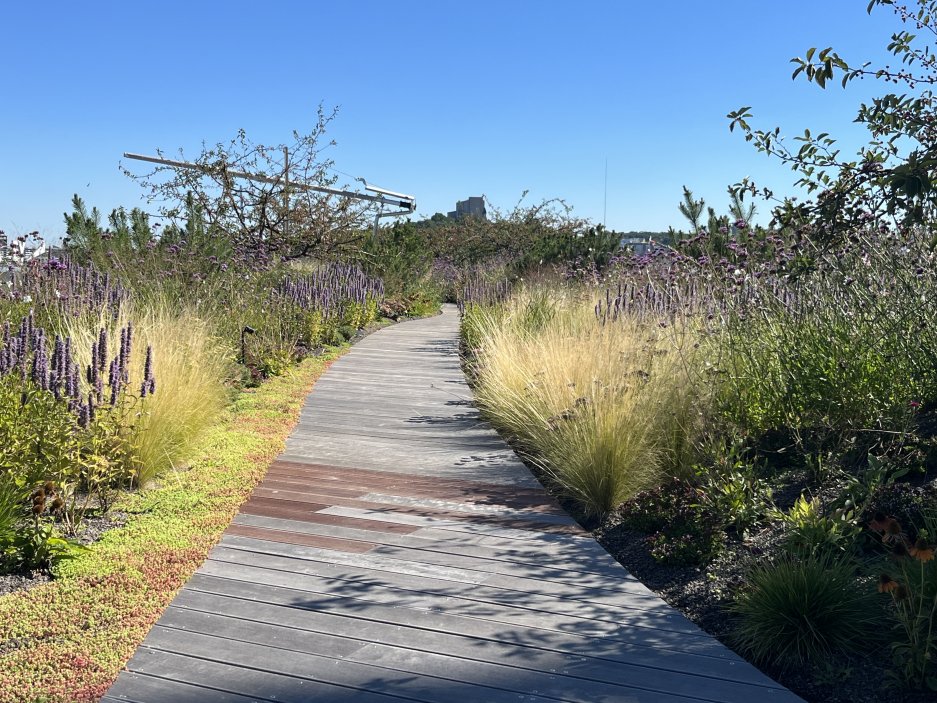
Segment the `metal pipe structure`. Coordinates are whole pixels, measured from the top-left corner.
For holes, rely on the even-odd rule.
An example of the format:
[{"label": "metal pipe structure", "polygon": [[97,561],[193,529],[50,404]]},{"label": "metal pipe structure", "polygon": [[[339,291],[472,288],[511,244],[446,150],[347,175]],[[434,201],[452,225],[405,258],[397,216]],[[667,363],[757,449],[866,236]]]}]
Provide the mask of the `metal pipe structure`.
[{"label": "metal pipe structure", "polygon": [[[227,170],[227,174],[233,177],[277,185],[282,183],[292,189],[311,191],[360,200],[375,202],[382,206],[386,205],[401,208],[400,212],[382,214],[378,216],[387,216],[409,214],[415,212],[415,198],[411,195],[396,193],[365,184],[365,189],[379,194],[373,195],[296,182],[285,183],[285,177],[270,177],[234,170]],[[205,166],[189,162],[180,161],[125,152],[123,157],[177,168],[204,171],[210,170]]]}]

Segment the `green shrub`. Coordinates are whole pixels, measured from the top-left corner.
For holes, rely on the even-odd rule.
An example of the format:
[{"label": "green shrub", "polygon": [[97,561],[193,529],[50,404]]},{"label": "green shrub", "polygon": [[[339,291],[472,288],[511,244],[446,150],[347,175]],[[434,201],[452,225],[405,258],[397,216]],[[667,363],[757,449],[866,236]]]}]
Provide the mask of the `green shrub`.
[{"label": "green shrub", "polygon": [[262,357],[256,366],[263,378],[282,375],[293,363],[293,355],[282,351],[273,351]]},{"label": "green shrub", "polygon": [[695,472],[697,484],[701,492],[701,499],[721,524],[722,529],[731,531],[743,538],[747,535],[749,530],[762,521],[770,510],[772,492],[766,481],[756,476],[753,467],[743,462],[737,461],[730,465],[706,467],[697,467]]},{"label": "green shrub", "polygon": [[7,476],[20,487],[28,490],[47,480],[62,482],[72,475],[75,465],[79,463],[82,444],[77,419],[67,408],[64,402],[54,398],[52,394],[41,390],[28,381],[22,380],[18,373],[11,373],[0,380],[0,474]]},{"label": "green shrub", "polygon": [[932,281],[928,277],[913,285],[894,285],[886,296],[869,293],[882,287],[881,280],[908,273],[884,255],[867,262],[848,257],[837,260],[838,271],[786,282],[782,294],[765,291],[756,311],[748,311],[729,324],[721,343],[725,346],[725,381],[721,386],[723,405],[729,418],[741,429],[755,435],[784,428],[797,440],[809,438],[832,448],[862,432],[864,442],[880,431],[883,439],[911,428],[914,404],[933,396],[937,387],[937,370],[927,336],[919,329],[923,313],[906,313],[920,309],[920,301],[933,295]]},{"label": "green shrub", "polygon": [[827,553],[798,557],[787,555],[775,562],[759,564],[749,573],[747,582],[731,609],[740,619],[733,635],[736,645],[757,663],[788,668],[821,663],[831,655],[863,651],[879,642],[883,619],[882,608],[875,594],[858,581],[853,563],[849,560],[835,557]]},{"label": "green shrub", "polygon": [[16,534],[16,530],[24,500],[28,493],[18,486],[9,472],[2,472],[0,476],[0,553],[13,543]]},{"label": "green shrub", "polygon": [[825,554],[841,555],[854,550],[862,529],[855,517],[855,510],[846,508],[835,509],[828,515],[824,514],[819,499],[815,498],[809,500],[802,494],[787,512],[775,511],[772,516],[786,524],[786,532],[782,543],[785,549],[795,556],[807,557]]},{"label": "green shrub", "polygon": [[440,309],[441,299],[437,291],[433,290],[421,290],[407,296],[405,300],[406,314],[410,317],[424,317],[433,315],[438,313]]},{"label": "green shrub", "polygon": [[723,549],[725,538],[723,528],[724,520],[707,500],[703,491],[690,480],[678,478],[674,478],[660,486],[640,492],[620,506],[620,515],[628,526],[647,534],[647,545],[652,556],[659,562],[674,565],[700,565],[708,562]]}]

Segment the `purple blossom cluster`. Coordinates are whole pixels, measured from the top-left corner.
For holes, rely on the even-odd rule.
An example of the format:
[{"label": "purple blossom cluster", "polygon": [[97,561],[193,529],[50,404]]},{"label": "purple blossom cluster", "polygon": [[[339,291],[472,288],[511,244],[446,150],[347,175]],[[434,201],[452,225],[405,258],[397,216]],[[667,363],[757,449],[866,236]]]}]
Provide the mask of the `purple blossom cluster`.
[{"label": "purple blossom cluster", "polygon": [[96,314],[105,310],[116,319],[122,305],[129,297],[129,292],[109,273],[103,273],[91,266],[81,266],[67,257],[62,259],[51,258],[30,267],[12,292],[13,298],[22,299],[26,296],[33,300],[41,301],[46,305],[53,306],[63,313],[76,316],[86,313]]},{"label": "purple blossom cluster", "polygon": [[[23,382],[29,381],[38,390],[50,393],[58,400],[65,401],[70,412],[76,414],[80,426],[87,428],[94,419],[97,409],[107,401],[113,408],[130,382],[129,367],[133,336],[132,325],[122,329],[120,349],[108,365],[107,332],[103,329],[92,344],[91,361],[86,367],[85,378],[89,391],[82,392],[80,367],[75,357],[71,338],[56,335],[50,347],[47,335],[43,328],[36,325],[32,310],[20,323],[18,330],[14,333],[9,321],[4,323],[0,343],[0,379],[16,373]],[[156,388],[152,365],[152,348],[148,346],[140,397],[154,394]],[[103,375],[105,367],[108,371],[106,386]]]},{"label": "purple blossom cluster", "polygon": [[37,388],[51,393],[57,398],[68,398],[71,403],[79,399],[78,366],[73,358],[71,340],[56,336],[51,356],[48,351],[47,336],[43,328],[36,326],[34,315],[31,313],[21,321],[18,331],[14,335],[9,321],[4,323],[2,333],[2,346],[0,346],[0,378],[17,372],[23,380],[30,379]]},{"label": "purple blossom cluster", "polygon": [[[119,333],[120,341],[118,349],[112,358],[108,361],[108,335],[106,329],[101,329],[96,340],[92,342],[90,363],[86,366],[85,379],[90,389],[87,396],[87,402],[80,405],[78,409],[79,420],[83,427],[93,418],[95,410],[106,403],[111,407],[117,406],[122,394],[130,388],[130,362],[134,338],[132,324],[128,323]],[[156,392],[156,385],[153,369],[153,349],[148,344],[143,377],[140,387],[139,398],[144,398]],[[105,368],[107,373],[105,383]]]},{"label": "purple blossom cluster", "polygon": [[342,316],[346,303],[366,304],[369,300],[382,300],[384,296],[384,288],[382,280],[368,276],[359,266],[334,263],[323,267],[312,273],[302,276],[284,278],[275,289],[274,294],[276,298],[290,305],[306,310],[320,311],[325,318]]},{"label": "purple blossom cluster", "polygon": [[759,237],[712,237],[704,230],[672,247],[659,247],[639,257],[629,254],[613,261],[604,279],[608,287],[595,305],[595,316],[604,324],[625,314],[646,321],[667,322],[677,316],[703,316],[709,319],[743,321],[754,311],[767,305],[794,315],[810,314],[813,305],[855,306],[856,295],[848,290],[858,287],[864,300],[883,300],[909,294],[924,294],[923,281],[937,276],[937,256],[928,245],[928,233],[909,229],[899,232],[873,225],[836,245],[821,246],[800,232],[784,237],[775,232],[759,232]]}]

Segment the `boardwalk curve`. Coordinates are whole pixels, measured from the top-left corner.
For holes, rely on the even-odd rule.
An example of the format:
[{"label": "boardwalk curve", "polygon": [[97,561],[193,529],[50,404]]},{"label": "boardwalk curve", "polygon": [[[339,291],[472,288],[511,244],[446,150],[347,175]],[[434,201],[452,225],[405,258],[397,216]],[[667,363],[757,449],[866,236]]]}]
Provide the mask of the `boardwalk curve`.
[{"label": "boardwalk curve", "polygon": [[497,434],[480,420],[458,365],[458,314],[448,305],[443,315],[390,327],[367,338],[333,365],[312,391],[286,447],[202,566],[179,593],[104,698],[105,702],[198,703],[265,701],[325,703],[415,701],[425,703],[546,701],[679,703],[686,701],[793,703],[800,700],[674,611],[621,567],[549,497]]}]

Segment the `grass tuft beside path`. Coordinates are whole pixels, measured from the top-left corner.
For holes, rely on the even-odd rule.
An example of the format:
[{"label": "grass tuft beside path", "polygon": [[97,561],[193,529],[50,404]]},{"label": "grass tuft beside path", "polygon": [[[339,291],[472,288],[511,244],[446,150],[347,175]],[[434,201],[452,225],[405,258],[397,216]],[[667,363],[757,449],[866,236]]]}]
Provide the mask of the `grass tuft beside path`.
[{"label": "grass tuft beside path", "polygon": [[58,566],[55,581],[0,598],[0,703],[94,701],[103,694],[181,586],[198,567],[282,448],[312,385],[342,350],[307,360],[280,377],[273,378],[256,389],[242,391],[220,422],[205,434],[201,450],[189,470],[168,474],[160,486],[125,496],[115,508],[131,515],[125,526],[107,532],[90,553]]}]

